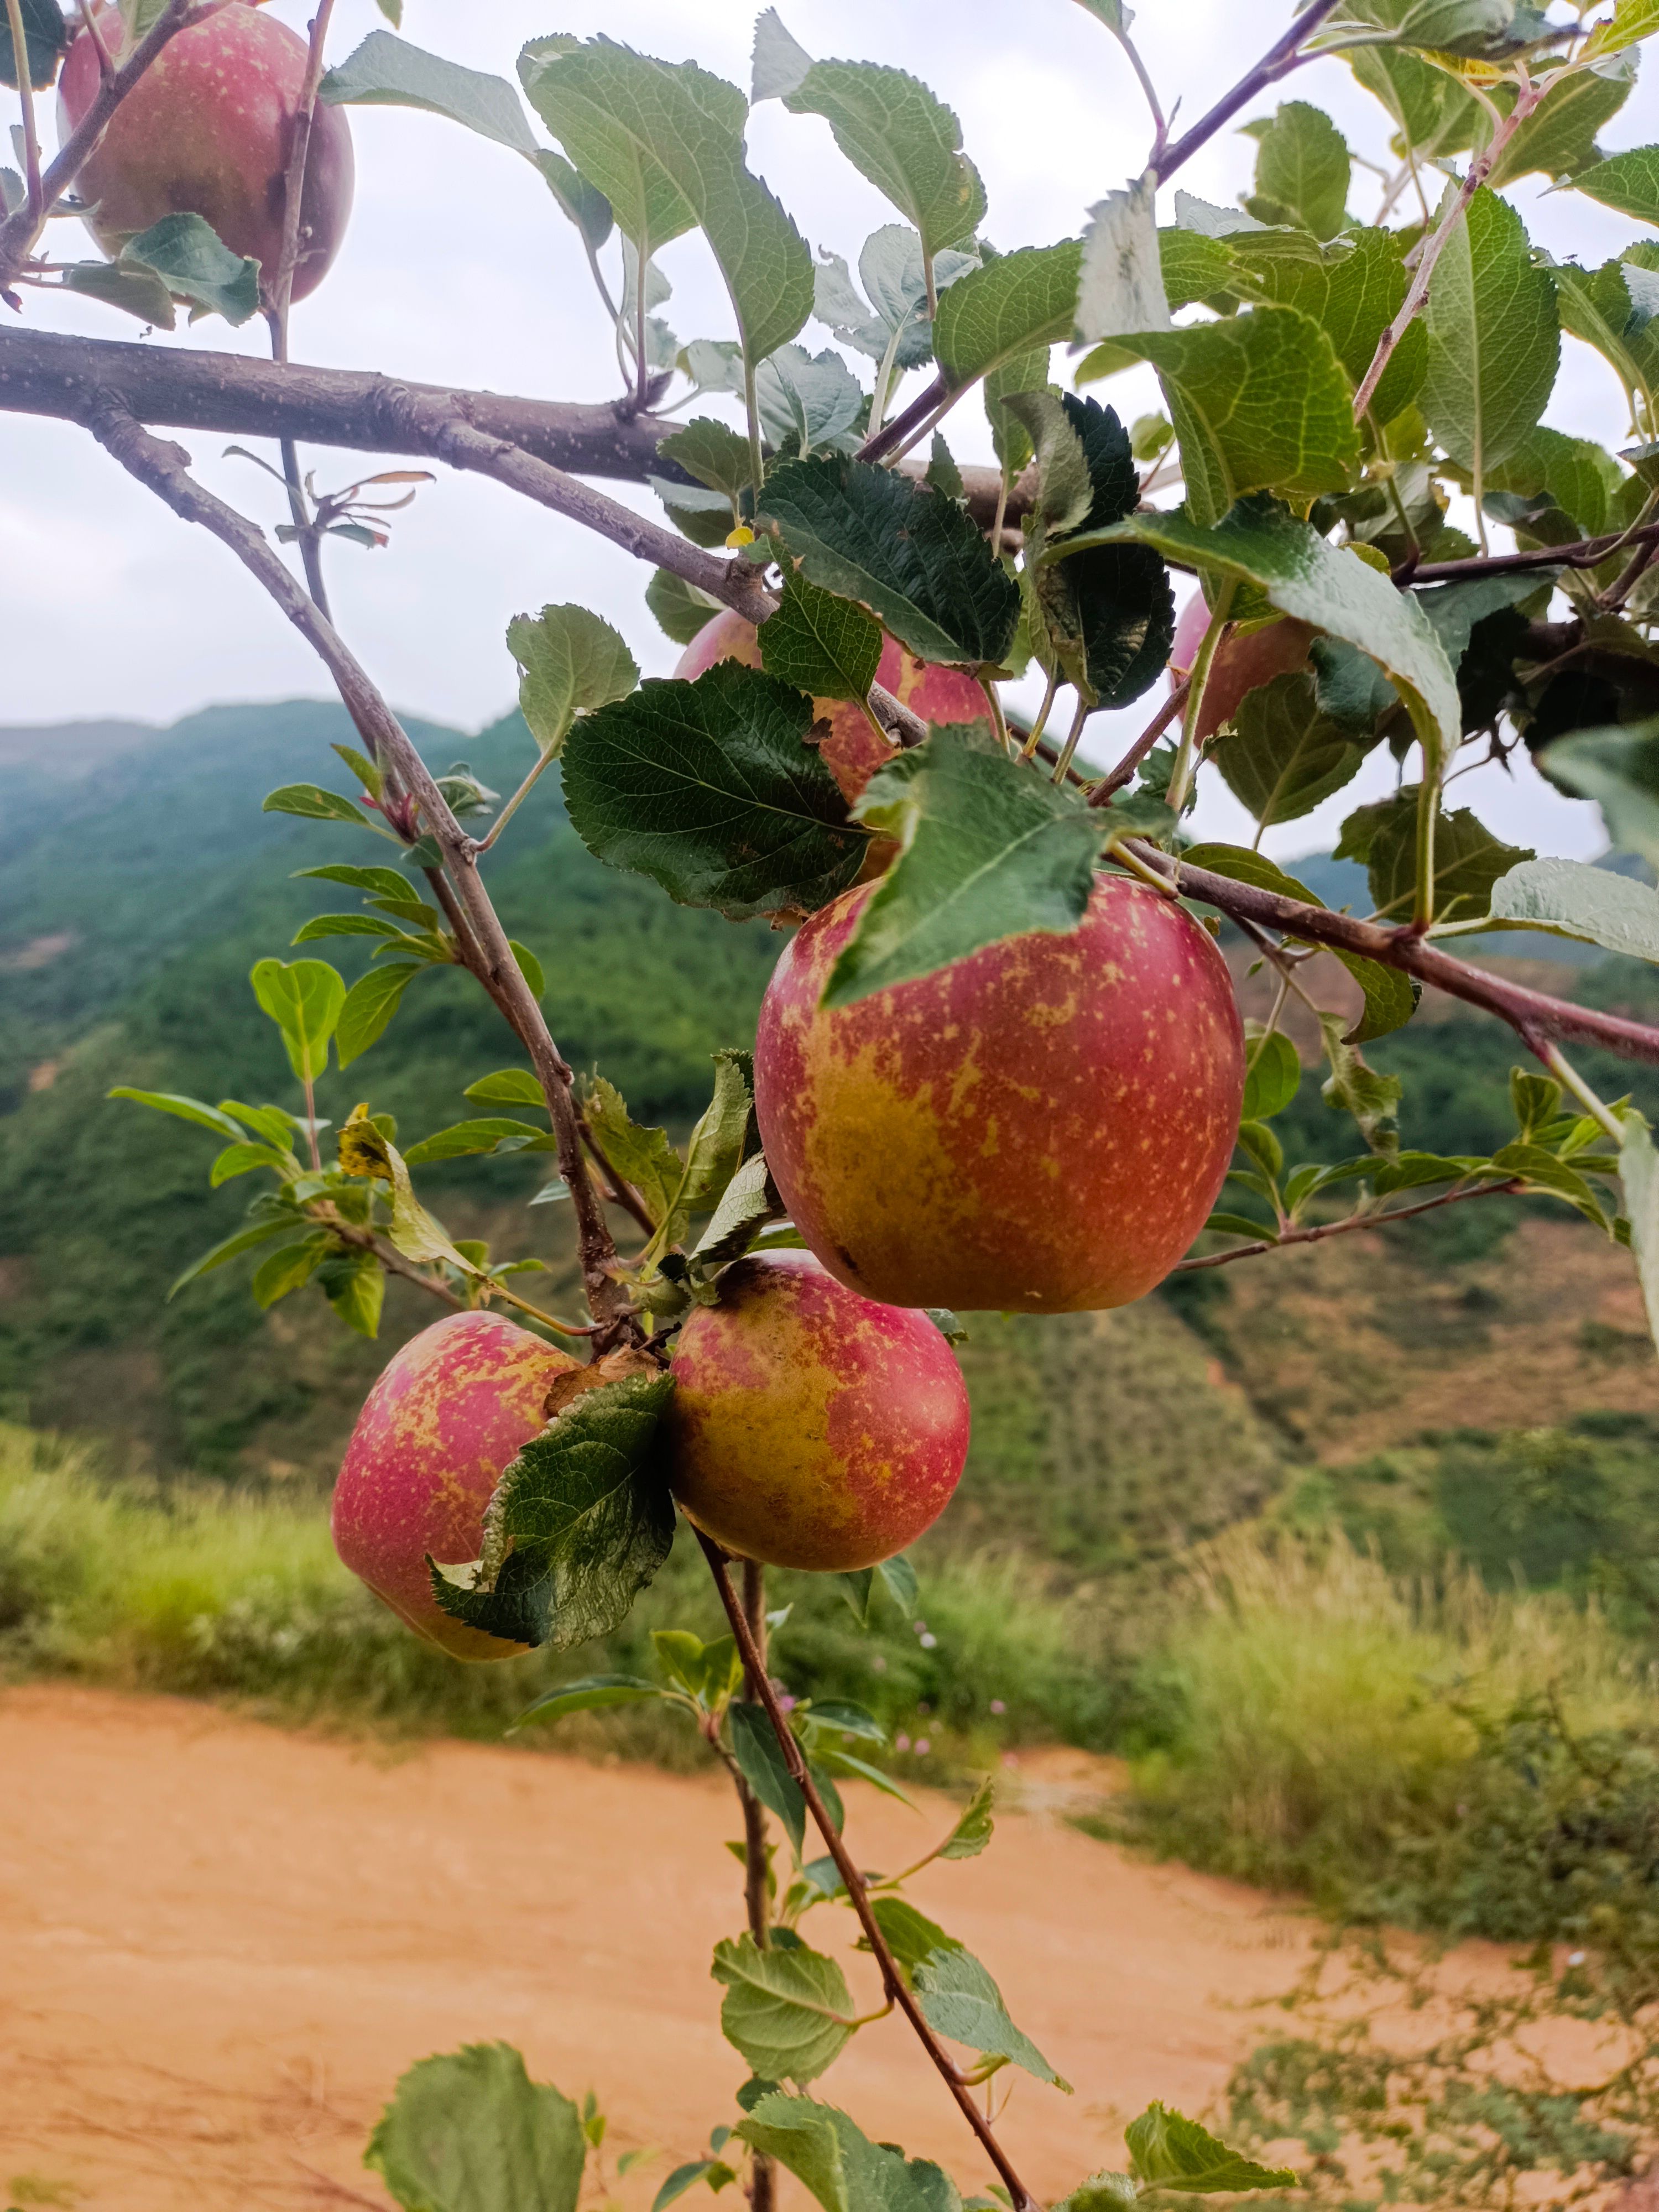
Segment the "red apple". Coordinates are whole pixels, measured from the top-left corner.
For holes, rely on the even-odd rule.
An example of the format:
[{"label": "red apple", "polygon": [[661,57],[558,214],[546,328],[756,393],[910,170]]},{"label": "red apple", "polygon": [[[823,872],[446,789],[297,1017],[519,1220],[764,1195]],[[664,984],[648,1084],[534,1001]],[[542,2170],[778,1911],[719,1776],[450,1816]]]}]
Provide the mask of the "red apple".
[{"label": "red apple", "polygon": [[1182,906],[1125,876],[1101,876],[1079,930],[1069,935],[1032,933],[995,944],[940,971],[831,1011],[819,1004],[829,975],[873,889],[859,885],[812,916],[781,955],[761,1007],[756,1048],[756,1109],[771,1173],[805,1242],[839,1280],[895,1305],[1062,1312],[1127,1304],[1156,1286],[1191,1244],[1220,1192],[1238,1127],[1244,1073],[1243,1036],[1227,969],[1215,941]]},{"label": "red apple", "polygon": [[969,1413],[966,1389],[951,1347],[927,1316],[880,1304],[841,1285],[803,1253],[742,1261],[720,1277],[719,1304],[696,1309],[681,1330],[672,1362],[671,1481],[679,1505],[696,1525],[736,1555],[775,1565],[828,1573],[870,1567],[904,1549],[938,1518],[957,1486],[969,1448]]},{"label": "red apple", "polygon": [[[258,258],[268,282],[275,274],[283,244],[288,160],[308,58],[306,41],[247,0],[233,0],[207,21],[175,37],[115,113],[79,179],[77,190],[94,206],[88,223],[100,247],[113,258],[125,242],[171,214],[192,211],[204,218],[234,252]],[[291,295],[297,301],[315,289],[334,259],[349,216],[355,183],[350,131],[342,109],[319,103],[314,112],[302,194],[301,244]],[[74,40],[60,76],[60,130],[66,136],[89,108],[100,84],[100,59],[88,32]],[[118,52],[123,29],[118,7],[106,5],[97,18],[107,46]]]},{"label": "red apple", "polygon": [[544,1426],[549,1389],[578,1363],[499,1315],[468,1311],[450,1316],[423,1330],[398,1352],[374,1385],[353,1432],[336,1486],[331,1526],[341,1560],[417,1633],[461,1659],[478,1661],[508,1657],[526,1648],[471,1628],[445,1613],[433,1595],[426,1558],[453,1566],[480,1557],[484,1511],[500,1476],[524,1443]]},{"label": "red apple", "polygon": [[[875,681],[928,723],[941,726],[988,720],[987,701],[978,684],[959,671],[927,663],[885,637]],[[822,756],[850,803],[859,796],[872,774],[893,757],[894,747],[881,741],[859,706],[848,701],[815,700],[816,716],[830,726],[821,744]],[[732,659],[757,668],[762,665],[757,627],[732,610],[714,617],[686,648],[674,672],[677,678],[692,681],[720,660]]]},{"label": "red apple", "polygon": [[[1307,664],[1309,647],[1319,633],[1306,623],[1285,617],[1267,627],[1227,639],[1218,649],[1207,678],[1199,719],[1199,738],[1206,741],[1232,719],[1247,693]],[[1201,592],[1195,592],[1178,618],[1169,667],[1172,684],[1190,673],[1211,617]]]}]

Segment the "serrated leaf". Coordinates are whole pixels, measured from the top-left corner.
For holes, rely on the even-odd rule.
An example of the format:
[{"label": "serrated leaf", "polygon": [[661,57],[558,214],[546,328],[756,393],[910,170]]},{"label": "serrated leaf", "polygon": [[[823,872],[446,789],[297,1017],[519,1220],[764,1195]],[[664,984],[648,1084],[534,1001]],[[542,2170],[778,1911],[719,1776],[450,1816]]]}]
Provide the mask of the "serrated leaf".
[{"label": "serrated leaf", "polygon": [[1301,499],[1346,489],[1360,460],[1348,378],[1326,332],[1297,308],[1262,306],[1233,318],[1114,341],[1130,357],[1148,361],[1158,371],[1180,446],[1188,514],[1199,524],[1216,524],[1246,495],[1267,489]]},{"label": "serrated leaf", "polygon": [[507,631],[507,647],[520,671],[519,704],[532,733],[544,755],[557,756],[576,717],[629,694],[639,683],[639,670],[623,640],[608,623],[580,605],[549,605],[537,616],[514,617]]},{"label": "serrated leaf", "polygon": [[1659,30],[1659,0],[1617,0],[1612,16],[1596,27],[1580,52],[1582,58],[1616,53]]},{"label": "serrated leaf", "polygon": [[667,569],[656,569],[646,591],[646,605],[663,631],[677,645],[689,646],[713,618],[722,611],[720,603]]},{"label": "serrated leaf", "polygon": [[[1539,424],[1501,466],[1489,472],[1487,481],[1492,489],[1546,496],[1577,523],[1585,536],[1601,535],[1608,526],[1612,499],[1624,479],[1611,455],[1592,441],[1571,437]],[[1519,586],[1525,579],[1517,575],[1507,580]]]},{"label": "serrated leaf", "polygon": [[986,211],[985,191],[975,168],[963,152],[960,125],[955,114],[917,79],[897,69],[870,63],[814,60],[789,36],[775,9],[768,9],[756,23],[754,99],[780,96],[791,112],[817,114],[826,120],[843,155],[898,209],[919,235],[927,255],[973,237]]},{"label": "serrated leaf", "polygon": [[961,2200],[951,2178],[930,2160],[908,2160],[896,2147],[872,2142],[846,2113],[808,2099],[774,2093],[759,2100],[733,2132],[757,2152],[768,2154],[797,2177],[825,2212],[960,2212]]},{"label": "serrated leaf", "polygon": [[775,531],[810,583],[866,607],[898,641],[923,659],[957,667],[998,666],[1012,644],[1018,617],[1019,592],[966,510],[947,498],[884,468],[837,455],[784,464],[769,477],[761,499],[761,525]]},{"label": "serrated leaf", "polygon": [[[24,46],[24,63],[32,88],[45,89],[53,83],[59,59],[70,42],[70,27],[56,0],[21,0],[21,13]],[[18,72],[14,46],[6,22],[0,19],[0,84],[17,88]]]},{"label": "serrated leaf", "polygon": [[531,2082],[520,2051],[501,2043],[466,2045],[456,2053],[423,2059],[402,2076],[371,2137],[363,2161],[381,2174],[391,2194],[410,2212],[576,2212],[587,2144],[577,2106],[551,2086]]},{"label": "serrated leaf", "polygon": [[1598,945],[1608,951],[1659,963],[1659,891],[1609,870],[1566,860],[1547,858],[1526,861],[1498,880],[1492,886],[1490,920],[1492,926],[1540,930]]},{"label": "serrated leaf", "polygon": [[1012,484],[1031,461],[1034,451],[1028,428],[1011,410],[1007,402],[1016,394],[1047,387],[1052,349],[1046,346],[1010,358],[985,379],[982,389],[983,407],[991,429],[994,450],[1007,481]]},{"label": "serrated leaf", "polygon": [[[1038,474],[1036,494],[1030,510],[1035,523],[1046,533],[1062,534],[1082,526],[1089,517],[1095,495],[1085,444],[1057,391],[1043,388],[1009,395],[1005,403],[1008,412],[1024,426],[1036,458]],[[1111,520],[1126,510],[1120,506]]]},{"label": "serrated leaf", "polygon": [[310,959],[286,964],[273,958],[257,962],[249,977],[258,1005],[280,1030],[295,1076],[303,1083],[313,1081],[325,1071],[329,1045],[343,1007],[346,987],[337,971],[325,963]]},{"label": "serrated leaf", "polygon": [[421,1264],[444,1260],[468,1275],[477,1272],[457,1249],[441,1226],[416,1200],[406,1164],[394,1145],[360,1104],[339,1131],[337,1140],[339,1164],[346,1174],[387,1182],[392,1213],[389,1240],[404,1256]]},{"label": "serrated leaf", "polygon": [[1070,2085],[1059,2075],[1034,2044],[1012,2021],[994,1980],[977,1958],[958,1947],[933,1953],[915,1969],[913,1979],[921,2008],[935,2033],[989,2056],[1017,2064],[1039,2080],[1070,2094]]},{"label": "serrated leaf", "polygon": [[1139,2185],[1130,2175],[1103,2171],[1090,2177],[1060,2202],[1055,2212],[1121,2212],[1121,2208],[1136,2205],[1141,2194]]},{"label": "serrated leaf", "polygon": [[907,1899],[894,1894],[874,1897],[870,1906],[883,1936],[898,1964],[908,1975],[933,1955],[949,1950],[961,1950],[963,1947]]},{"label": "serrated leaf", "polygon": [[[879,227],[866,241],[859,259],[861,295],[843,258],[823,249],[815,270],[815,314],[841,341],[878,362],[888,362],[893,369],[914,368],[931,358],[933,332],[927,309],[926,277],[920,235],[905,224]],[[981,264],[978,252],[946,250],[934,254],[934,289],[940,293]]]},{"label": "serrated leaf", "polygon": [[1601,159],[1596,134],[1623,108],[1635,82],[1633,61],[1567,72],[1550,88],[1538,109],[1516,130],[1486,180],[1495,191],[1527,174],[1540,173],[1567,180],[1595,166]]},{"label": "serrated leaf", "polygon": [[735,1176],[753,1134],[753,1059],[749,1052],[726,1049],[714,1054],[714,1087],[710,1103],[694,1127],[687,1146],[684,1175],[675,1194],[675,1211],[688,1216],[715,1208]]},{"label": "serrated leaf", "polygon": [[742,1255],[765,1224],[785,1218],[786,1208],[770,1177],[763,1155],[757,1152],[741,1166],[731,1180],[691,1255],[705,1273]]},{"label": "serrated leaf", "polygon": [[622,1095],[606,1078],[593,1078],[583,1097],[583,1115],[589,1129],[608,1165],[635,1187],[656,1226],[668,1219],[684,1176],[684,1164],[662,1127],[640,1126],[632,1121]]},{"label": "serrated leaf", "polygon": [[857,804],[858,818],[901,841],[901,856],[880,883],[830,974],[824,1004],[845,1006],[903,981],[933,973],[991,944],[1034,931],[1066,935],[1079,927],[1092,889],[1093,872],[1106,825],[1075,793],[1014,763],[971,729],[943,728],[877,773]]},{"label": "serrated leaf", "polygon": [[1235,507],[1214,529],[1198,525],[1182,510],[1170,514],[1135,514],[1102,532],[1085,532],[1052,549],[1048,557],[1068,557],[1073,549],[1095,542],[1138,541],[1210,574],[1230,575],[1258,586],[1273,606],[1357,647],[1378,663],[1403,696],[1436,779],[1443,760],[1462,740],[1462,709],[1452,671],[1432,626],[1408,594],[1398,593],[1387,576],[1329,544],[1275,501],[1255,497]]},{"label": "serrated leaf", "polygon": [[1110,193],[1091,209],[1080,262],[1074,336],[1087,343],[1139,332],[1167,330],[1170,325],[1155,210],[1156,175],[1151,173],[1125,191]]},{"label": "serrated leaf", "polygon": [[733,1756],[755,1796],[780,1819],[798,1860],[802,1856],[806,1817],[805,1802],[800,1786],[791,1773],[763,1708],[740,1700],[729,1706],[727,1717]]},{"label": "serrated leaf", "polygon": [[543,52],[523,73],[529,98],[575,165],[611,201],[617,222],[644,258],[696,222],[704,231],[727,285],[746,356],[754,364],[793,337],[813,310],[813,278],[811,251],[774,196],[746,167],[743,141],[747,105],[738,89],[692,64],[670,64],[599,38],[564,52]]},{"label": "serrated leaf", "polygon": [[483,1556],[471,1585],[452,1579],[439,1562],[432,1565],[433,1593],[445,1611],[473,1626],[514,1642],[561,1650],[617,1627],[668,1556],[674,1532],[674,1509],[661,1462],[659,1427],[673,1388],[666,1375],[635,1374],[588,1390],[571,1401],[546,1428],[528,1441],[504,1472],[485,1513]]},{"label": "serrated leaf", "polygon": [[781,347],[760,364],[757,375],[757,400],[763,430],[773,447],[793,450],[803,458],[819,447],[849,451],[859,442],[853,430],[866,412],[866,395],[839,354],[827,348],[814,356],[797,343]]},{"label": "serrated leaf", "polygon": [[1247,204],[1250,213],[1269,224],[1289,224],[1304,229],[1322,242],[1336,237],[1345,228],[1352,162],[1346,142],[1328,115],[1304,101],[1284,103],[1258,138],[1255,197]]},{"label": "serrated leaf", "polygon": [[1322,1087],[1322,1096],[1331,1110],[1350,1114],[1371,1152],[1386,1158],[1398,1157],[1399,1146],[1395,1111],[1403,1087],[1399,1077],[1382,1074],[1370,1068],[1345,1031],[1343,1016],[1322,1012],[1318,1016],[1324,1048],[1332,1072]]},{"label": "serrated leaf", "polygon": [[[1233,272],[1226,288],[1256,302],[1291,307],[1308,315],[1325,331],[1348,378],[1357,387],[1370,368],[1378,341],[1403,304],[1409,283],[1401,237],[1380,229],[1363,229],[1343,238],[1340,249],[1307,258],[1268,252],[1244,235],[1225,244]],[[1390,422],[1417,397],[1427,367],[1427,335],[1419,320],[1413,321],[1396,346],[1371,402],[1371,417],[1380,424]]]},{"label": "serrated leaf", "polygon": [[[813,720],[811,699],[761,672],[723,661],[693,683],[648,681],[628,697],[583,718],[568,739],[562,762],[565,796],[573,825],[596,858],[653,878],[681,904],[714,907],[734,919],[789,910],[811,911],[850,885],[863,861],[866,836],[849,823],[845,802],[829,768],[804,741]],[[815,461],[807,469],[837,465]]]},{"label": "serrated leaf", "polygon": [[1534,263],[1522,217],[1500,197],[1485,186],[1477,191],[1436,264],[1424,318],[1428,334],[1427,370],[1419,402],[1431,431],[1460,466],[1481,470],[1497,466],[1517,448],[1539,422],[1556,380],[1561,343],[1553,273]]},{"label": "serrated leaf", "polygon": [[[1468,919],[1487,913],[1494,883],[1520,864],[1534,857],[1529,850],[1511,847],[1486,828],[1469,809],[1439,813],[1436,827],[1434,854],[1434,911],[1440,920]],[[1365,856],[1374,906],[1385,916],[1401,920],[1409,911],[1416,889],[1419,786],[1406,786],[1392,799],[1358,811],[1369,818]]]},{"label": "serrated leaf", "polygon": [[757,2075],[773,2081],[789,2080],[804,2087],[830,2066],[850,2039],[854,2007],[842,1967],[832,1959],[803,1946],[761,1951],[748,1934],[717,1944],[710,1972],[728,1991],[721,2005],[721,2030]]},{"label": "serrated leaf", "polygon": [[936,1856],[942,1860],[955,1860],[979,1856],[988,1847],[994,1834],[994,1783],[989,1776],[979,1783],[966,1808]]},{"label": "serrated leaf", "polygon": [[1230,2148],[1198,2124],[1157,2101],[1127,2129],[1125,2137],[1138,2179],[1148,2186],[1188,2193],[1232,2193],[1265,2188],[1297,2188],[1299,2178],[1289,2169],[1265,2168]]},{"label": "serrated leaf", "polygon": [[1659,146],[1632,149],[1594,165],[1573,178],[1572,188],[1610,208],[1644,222],[1659,224]]},{"label": "serrated leaf", "polygon": [[426,963],[396,962],[370,969],[350,988],[342,1006],[334,1038],[338,1066],[343,1070],[380,1037],[395,1013],[406,987]]},{"label": "serrated leaf", "polygon": [[515,89],[501,77],[466,68],[383,31],[374,31],[342,63],[323,77],[319,97],[328,105],[404,106],[439,114],[532,160],[539,151]]},{"label": "serrated leaf", "polygon": [[1342,726],[1321,712],[1313,675],[1300,670],[1282,675],[1246,694],[1235,713],[1232,723],[1210,751],[1228,787],[1264,828],[1305,815],[1357,775],[1365,753]]},{"label": "serrated leaf", "polygon": [[950,389],[959,392],[1012,360],[1070,337],[1075,323],[1083,250],[1080,241],[1066,240],[1053,246],[1025,248],[1003,255],[964,276],[941,296],[933,333],[934,353]]},{"label": "serrated leaf", "polygon": [[200,215],[187,212],[169,215],[123,246],[119,264],[154,270],[171,295],[185,300],[194,310],[192,319],[216,312],[234,326],[246,322],[258,311],[260,272],[258,261],[234,253]]},{"label": "serrated leaf", "polygon": [[[752,472],[748,440],[725,423],[711,417],[696,417],[659,442],[658,455],[678,465],[707,489],[733,500],[750,487]],[[716,611],[721,603],[711,599],[708,604]]]}]

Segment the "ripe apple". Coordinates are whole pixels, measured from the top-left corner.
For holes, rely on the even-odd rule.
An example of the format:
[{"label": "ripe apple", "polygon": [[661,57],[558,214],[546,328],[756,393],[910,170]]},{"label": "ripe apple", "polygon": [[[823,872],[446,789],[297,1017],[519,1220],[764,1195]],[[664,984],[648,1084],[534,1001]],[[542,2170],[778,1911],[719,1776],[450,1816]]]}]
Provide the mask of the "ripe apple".
[{"label": "ripe apple", "polygon": [[787,1252],[740,1261],[720,1278],[720,1303],[695,1310],[682,1328],[672,1364],[671,1484],[681,1508],[696,1525],[733,1553],[770,1565],[827,1573],[870,1567],[902,1550],[937,1519],[957,1486],[969,1448],[969,1413],[966,1387],[948,1343],[927,1316],[878,1304],[836,1281],[805,1253]]},{"label": "ripe apple", "polygon": [[[988,720],[989,709],[978,684],[959,671],[927,663],[885,637],[875,680],[927,722],[940,726]],[[830,725],[820,751],[849,803],[856,799],[876,770],[893,757],[894,747],[881,741],[857,703],[819,698],[814,702],[816,718]],[[756,626],[729,609],[711,618],[685,650],[675,671],[676,678],[692,681],[720,660],[733,659],[755,668],[761,665],[760,641]]]},{"label": "ripe apple", "polygon": [[549,1388],[579,1363],[497,1314],[466,1312],[451,1315],[419,1333],[396,1354],[371,1389],[349,1441],[335,1490],[331,1524],[340,1559],[415,1632],[460,1659],[477,1661],[511,1657],[525,1648],[471,1627],[445,1613],[433,1595],[426,1557],[447,1565],[470,1562],[481,1555],[484,1510],[502,1472],[527,1440],[544,1427]]},{"label": "ripe apple", "polygon": [[[283,244],[288,160],[307,64],[306,41],[248,0],[233,0],[206,21],[175,37],[117,111],[79,177],[78,190],[94,206],[88,225],[100,248],[113,258],[125,242],[172,213],[201,215],[234,252],[258,259],[267,281],[274,277]],[[319,103],[313,113],[302,195],[301,240],[291,296],[299,301],[316,289],[336,256],[350,211],[355,181],[351,135],[343,109]],[[90,36],[84,29],[74,40],[60,75],[60,130],[66,136],[88,109],[100,86],[100,60]],[[97,18],[106,45],[118,52],[123,30],[118,7],[104,5]]]},{"label": "ripe apple", "polygon": [[[1200,711],[1198,736],[1203,742],[1231,720],[1242,700],[1250,691],[1306,665],[1309,647],[1318,633],[1310,624],[1285,617],[1266,628],[1229,638],[1218,647],[1209,672]],[[1169,665],[1172,684],[1189,675],[1211,617],[1201,592],[1195,592],[1178,618]]]},{"label": "ripe apple", "polygon": [[763,1002],[756,1047],[756,1110],[771,1174],[805,1242],[838,1280],[892,1304],[1060,1313],[1127,1304],[1154,1287],[1188,1249],[1219,1193],[1236,1139],[1244,1079],[1244,1040],[1226,965],[1212,939],[1181,905],[1126,876],[1101,876],[1080,928],[1068,935],[1032,933],[994,945],[937,973],[833,1010],[819,1005],[827,978],[874,890],[858,885],[812,916],[782,953]]}]

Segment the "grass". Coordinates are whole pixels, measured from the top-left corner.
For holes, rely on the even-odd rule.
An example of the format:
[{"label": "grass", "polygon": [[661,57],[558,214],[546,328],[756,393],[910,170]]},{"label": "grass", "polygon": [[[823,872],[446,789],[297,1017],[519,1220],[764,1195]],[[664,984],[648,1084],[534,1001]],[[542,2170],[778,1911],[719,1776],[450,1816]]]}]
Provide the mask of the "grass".
[{"label": "grass", "polygon": [[[338,1564],[319,1499],[209,1486],[141,1489],[102,1480],[84,1451],[0,1425],[0,1674],[52,1674],[112,1686],[236,1699],[287,1717],[495,1740],[538,1692],[553,1681],[599,1670],[653,1674],[652,1629],[683,1626],[711,1638],[724,1626],[700,1556],[683,1542],[624,1626],[609,1638],[565,1655],[532,1654],[490,1665],[461,1665],[412,1635]],[[1050,1737],[1104,1743],[1115,1724],[1117,1679],[1098,1662],[1087,1605],[1051,1594],[1041,1573],[1012,1555],[982,1553],[923,1563],[921,1613],[906,1621],[885,1599],[872,1629],[860,1628],[834,1577],[777,1575],[773,1591],[790,1616],[774,1642],[774,1668],[796,1694],[854,1698],[915,1746],[896,1764],[923,1777],[994,1762],[1002,1744]],[[644,1706],[560,1723],[560,1743],[688,1765],[702,1756],[695,1739],[671,1716]]]}]

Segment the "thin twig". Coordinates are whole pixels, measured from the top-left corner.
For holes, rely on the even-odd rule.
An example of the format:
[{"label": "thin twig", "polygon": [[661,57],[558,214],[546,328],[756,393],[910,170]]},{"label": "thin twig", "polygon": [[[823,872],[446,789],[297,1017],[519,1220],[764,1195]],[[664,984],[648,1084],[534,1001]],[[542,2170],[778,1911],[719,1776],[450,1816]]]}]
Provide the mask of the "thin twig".
[{"label": "thin twig", "polygon": [[4,0],[21,109],[26,190],[25,210],[38,228],[45,218],[40,142],[29,64],[27,42],[20,0]]},{"label": "thin twig", "polygon": [[0,224],[0,290],[10,284],[33,252],[40,230],[95,148],[112,117],[173,38],[216,14],[230,0],[168,0],[167,6],[125,62],[110,76],[104,76],[89,107],[43,174],[38,216],[27,201]]},{"label": "thin twig", "polygon": [[885,1996],[904,2014],[1012,2197],[1015,2212],[1041,2212],[1040,2206],[1024,2185],[972,2096],[969,2086],[927,2021],[896,1961],[871,1906],[867,1887],[823,1800],[766,1672],[741,1604],[729,1578],[727,1555],[702,1531],[696,1532],[745,1666],[755,1683],[788,1770],[797,1784],[836,1868],[882,1975]]},{"label": "thin twig", "polygon": [[1188,695],[1189,679],[1184,678],[1173,686],[1170,695],[1150,722],[1113,769],[1092,790],[1089,803],[1096,807],[1106,805],[1116,791],[1127,786],[1133,778],[1142,763],[1172,722],[1180,715]]},{"label": "thin twig", "polygon": [[1274,1239],[1263,1238],[1215,1255],[1179,1261],[1173,1273],[1205,1271],[1293,1246],[1316,1243],[1336,1236],[1386,1226],[1468,1199],[1520,1193],[1524,1186],[1517,1180],[1455,1189],[1412,1206],[1367,1215],[1348,1217],[1336,1222],[1289,1231]]},{"label": "thin twig", "polygon": [[1334,10],[1339,0],[1314,0],[1260,62],[1218,102],[1156,161],[1150,165],[1157,183],[1164,182],[1257,94],[1305,60],[1316,58],[1299,52],[1303,43]]},{"label": "thin twig", "polygon": [[149,434],[108,396],[88,410],[85,426],[107,451],[184,520],[204,526],[234,552],[325,661],[355,725],[378,763],[392,769],[444,854],[445,864],[476,941],[480,977],[525,1044],[544,1095],[556,1141],[560,1172],[569,1189],[577,1223],[584,1288],[599,1330],[596,1348],[634,1326],[627,1290],[615,1279],[616,1248],[584,1158],[569,1067],[560,1054],[519,966],[477,869],[472,840],[459,824],[411,740],[355,656],[253,525],[192,479],[184,450]]},{"label": "thin twig", "polygon": [[1626,545],[1659,544],[1659,522],[1595,538],[1568,541],[1560,544],[1484,557],[1474,557],[1395,569],[1395,580],[1398,584],[1466,580],[1487,575],[1563,568],[1577,570],[1593,569]]}]

